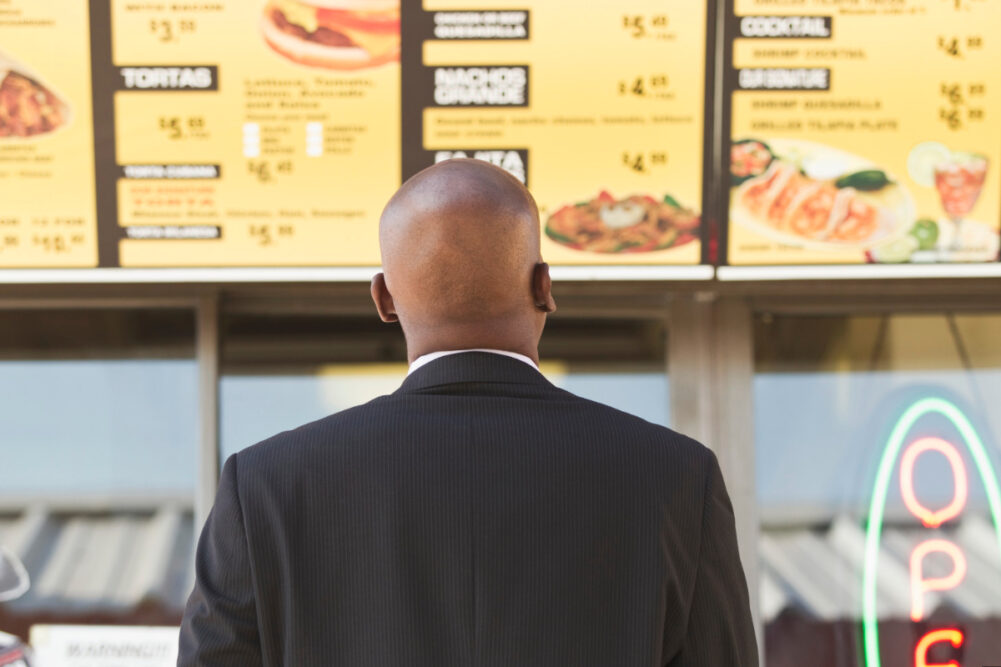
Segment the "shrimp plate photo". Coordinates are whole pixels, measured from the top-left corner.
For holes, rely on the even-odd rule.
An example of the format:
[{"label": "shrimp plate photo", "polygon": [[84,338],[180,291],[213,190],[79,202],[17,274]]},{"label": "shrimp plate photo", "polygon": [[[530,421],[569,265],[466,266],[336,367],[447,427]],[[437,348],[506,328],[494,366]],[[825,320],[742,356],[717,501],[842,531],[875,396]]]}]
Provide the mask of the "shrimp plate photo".
[{"label": "shrimp plate photo", "polygon": [[[829,146],[808,141],[785,139],[747,139],[735,143],[731,152],[731,173],[735,186],[731,192],[730,218],[743,227],[781,243],[820,250],[867,249],[906,233],[914,219],[915,205],[910,193],[895,178],[864,158]],[[754,168],[749,171],[746,153],[753,148]],[[771,159],[760,158],[766,152]]]}]

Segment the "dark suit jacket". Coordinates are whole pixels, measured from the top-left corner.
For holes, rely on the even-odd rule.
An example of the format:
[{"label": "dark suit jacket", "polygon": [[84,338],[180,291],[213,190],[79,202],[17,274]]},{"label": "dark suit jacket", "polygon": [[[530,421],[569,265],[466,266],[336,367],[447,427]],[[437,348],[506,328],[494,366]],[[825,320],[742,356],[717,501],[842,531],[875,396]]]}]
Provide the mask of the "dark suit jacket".
[{"label": "dark suit jacket", "polygon": [[715,456],[701,444],[667,429],[556,388],[524,362],[488,353],[469,352],[438,359],[411,374],[395,393],[276,436],[227,459],[216,500],[198,543],[195,586],[183,617],[178,665],[325,667],[643,667],[678,666],[735,667],[758,664],[745,579],[738,556],[732,510]]}]

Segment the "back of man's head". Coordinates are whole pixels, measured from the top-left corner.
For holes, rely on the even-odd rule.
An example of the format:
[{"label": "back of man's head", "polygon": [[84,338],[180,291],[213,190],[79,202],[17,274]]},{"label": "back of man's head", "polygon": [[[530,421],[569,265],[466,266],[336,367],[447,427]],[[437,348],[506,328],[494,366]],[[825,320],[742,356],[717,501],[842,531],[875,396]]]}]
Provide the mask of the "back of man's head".
[{"label": "back of man's head", "polygon": [[479,160],[459,159],[439,163],[410,178],[388,203],[380,221],[380,239],[384,276],[373,281],[373,296],[384,320],[400,319],[413,357],[437,349],[459,349],[475,347],[523,348],[534,335],[536,347],[546,313],[555,308],[549,293],[548,267],[541,263],[538,210],[532,196],[517,179],[501,169]]}]

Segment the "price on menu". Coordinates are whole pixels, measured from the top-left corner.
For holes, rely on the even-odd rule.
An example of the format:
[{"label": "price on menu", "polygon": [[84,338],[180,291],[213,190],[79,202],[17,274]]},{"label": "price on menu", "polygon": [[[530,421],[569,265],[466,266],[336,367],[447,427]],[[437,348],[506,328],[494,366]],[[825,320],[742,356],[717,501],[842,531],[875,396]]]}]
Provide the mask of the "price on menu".
[{"label": "price on menu", "polygon": [[[0,254],[5,250],[14,250],[20,245],[20,239],[17,234],[12,233],[18,225],[18,218],[0,218]],[[10,228],[10,231],[4,228]]]},{"label": "price on menu", "polygon": [[631,170],[638,173],[645,173],[656,167],[666,166],[668,162],[668,155],[666,151],[634,152],[627,151],[622,153],[622,164]]},{"label": "price on menu", "polygon": [[294,166],[292,160],[284,160],[276,162],[272,162],[267,160],[250,160],[248,163],[248,171],[255,176],[260,183],[268,183],[273,182],[278,175],[287,175],[292,174],[294,170]]},{"label": "price on menu", "polygon": [[669,78],[667,74],[660,74],[649,76],[640,76],[633,79],[621,80],[618,85],[618,91],[620,95],[628,95],[640,97],[659,97],[668,90]]},{"label": "price on menu", "polygon": [[943,0],[950,3],[957,11],[964,10],[969,10],[975,7],[975,6],[984,4],[987,0]]},{"label": "price on menu", "polygon": [[171,42],[179,40],[182,35],[194,33],[197,29],[197,22],[192,19],[151,19],[149,26],[149,31],[161,42]]},{"label": "price on menu", "polygon": [[47,253],[60,254],[68,252],[75,246],[81,245],[85,242],[85,238],[83,234],[35,234],[32,238],[32,242],[34,246],[38,247]]},{"label": "price on menu", "polygon": [[938,48],[947,54],[954,57],[963,58],[966,52],[981,50],[983,47],[983,38],[980,36],[970,36],[964,39],[959,37],[951,36],[944,36],[940,35],[938,38]]},{"label": "price on menu", "polygon": [[979,105],[987,93],[986,83],[976,82],[964,85],[956,82],[945,82],[940,85],[940,94],[947,102],[947,106],[939,107],[939,117],[951,130],[958,130],[964,127],[966,123],[976,123],[984,120],[986,116],[985,108]]},{"label": "price on menu", "polygon": [[260,246],[269,246],[275,244],[278,240],[294,237],[294,226],[287,225],[253,224],[249,228],[249,236]]},{"label": "price on menu", "polygon": [[167,138],[174,140],[190,138],[201,139],[209,138],[204,117],[199,116],[183,117],[173,116],[171,117],[160,117],[158,123],[160,129],[166,133]]},{"label": "price on menu", "polygon": [[636,39],[651,38],[663,38],[667,34],[670,24],[670,20],[667,14],[646,15],[632,14],[634,15],[623,15],[623,28],[627,30],[631,37]]}]

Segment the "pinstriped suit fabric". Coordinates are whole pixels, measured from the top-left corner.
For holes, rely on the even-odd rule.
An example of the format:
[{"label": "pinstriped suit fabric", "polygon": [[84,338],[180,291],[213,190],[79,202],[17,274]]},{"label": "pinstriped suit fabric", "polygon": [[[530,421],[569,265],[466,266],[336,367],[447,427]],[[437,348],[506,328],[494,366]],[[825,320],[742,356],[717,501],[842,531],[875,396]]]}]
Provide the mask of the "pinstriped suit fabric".
[{"label": "pinstriped suit fabric", "polygon": [[701,445],[669,430],[557,389],[525,363],[498,355],[470,352],[439,359],[413,373],[396,393],[274,437],[231,457],[225,464],[215,505],[198,544],[195,586],[183,618],[178,666],[508,667],[594,666],[599,667],[738,667],[758,664],[746,586],[737,551],[732,511],[715,457]]}]

